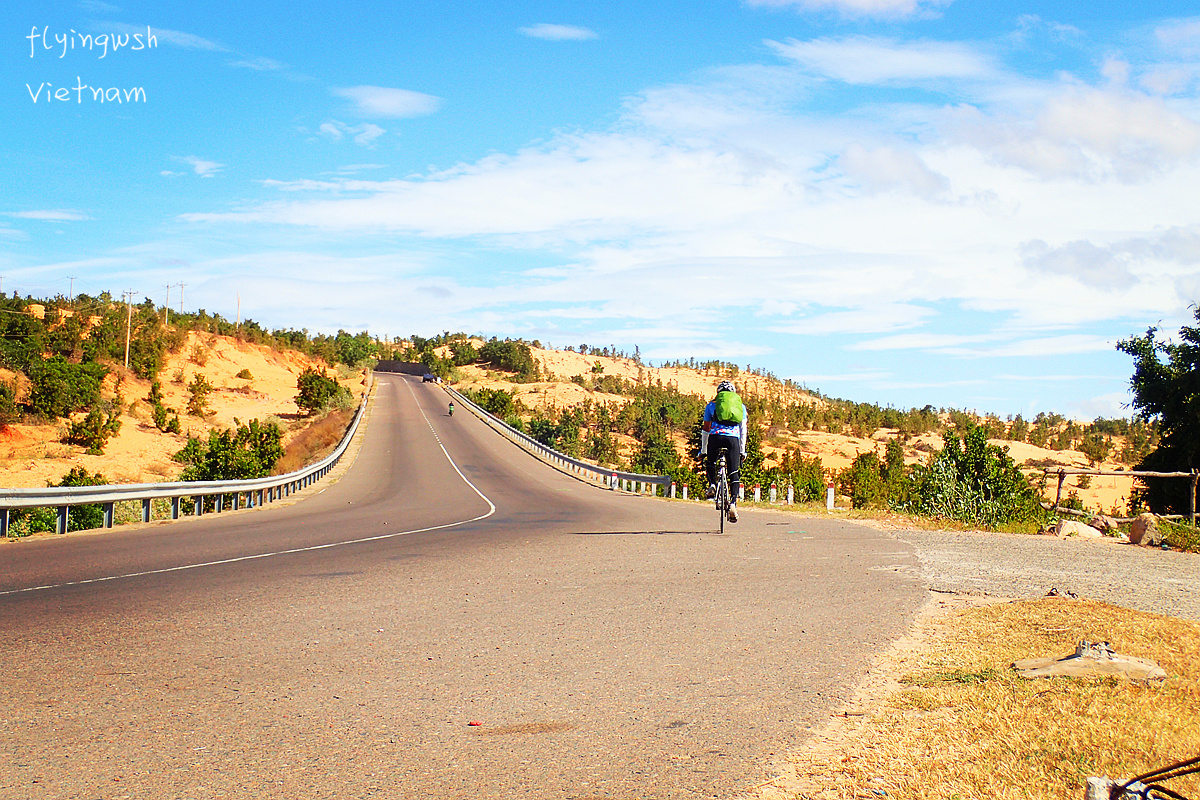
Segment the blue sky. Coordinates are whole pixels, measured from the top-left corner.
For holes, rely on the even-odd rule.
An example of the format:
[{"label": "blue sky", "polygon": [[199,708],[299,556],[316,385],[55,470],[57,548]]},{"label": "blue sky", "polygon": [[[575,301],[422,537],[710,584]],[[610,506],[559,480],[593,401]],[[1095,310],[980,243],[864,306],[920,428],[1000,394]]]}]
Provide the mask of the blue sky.
[{"label": "blue sky", "polygon": [[293,3],[16,3],[1,9],[4,138],[0,139],[0,288],[36,295],[133,291],[184,306],[252,317],[266,326],[428,335],[446,330],[640,350],[651,361],[694,357],[754,365],[836,396],[902,406],[933,404],[1010,414],[1126,415],[1131,361],[1113,345],[1152,326],[1174,333],[1200,297],[1200,15],[1185,3],[980,2],[969,0],[754,0],[694,3]]}]

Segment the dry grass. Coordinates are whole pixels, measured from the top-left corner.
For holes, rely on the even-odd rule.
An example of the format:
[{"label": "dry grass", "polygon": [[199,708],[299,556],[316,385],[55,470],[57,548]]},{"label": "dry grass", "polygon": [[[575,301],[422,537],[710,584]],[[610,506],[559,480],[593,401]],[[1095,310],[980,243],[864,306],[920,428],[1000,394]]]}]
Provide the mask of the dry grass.
[{"label": "dry grass", "polygon": [[[1000,604],[954,613],[932,622],[928,647],[909,666],[903,687],[853,723],[837,756],[814,762],[797,757],[801,785],[821,788],[799,792],[797,798],[837,798],[888,797],[908,800],[990,798],[1082,798],[1088,775],[1103,775],[1123,780],[1200,754],[1200,624],[1119,608],[1098,602],[1050,599]],[[1161,684],[1142,685],[1115,678],[1065,678],[1026,680],[1018,677],[1010,664],[1022,658],[1070,654],[1078,640],[1109,641],[1118,653],[1155,660],[1171,676]],[[1193,776],[1166,784],[1186,796],[1200,795],[1200,778]]]},{"label": "dry grass", "polygon": [[283,474],[297,470],[330,454],[340,441],[355,414],[355,410],[336,410],[329,413],[311,424],[292,439],[286,446],[284,455],[276,464],[272,474]]}]

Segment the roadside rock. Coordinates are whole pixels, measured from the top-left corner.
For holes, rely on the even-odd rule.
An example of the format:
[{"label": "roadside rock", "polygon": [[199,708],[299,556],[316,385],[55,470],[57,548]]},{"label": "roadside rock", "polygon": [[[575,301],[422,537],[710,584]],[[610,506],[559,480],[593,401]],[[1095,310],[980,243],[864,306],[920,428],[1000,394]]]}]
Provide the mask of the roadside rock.
[{"label": "roadside rock", "polygon": [[1088,524],[1105,535],[1109,535],[1117,530],[1118,526],[1115,520],[1108,516],[1101,514],[1093,518]]},{"label": "roadside rock", "polygon": [[1055,535],[1059,538],[1065,538],[1072,535],[1084,538],[1099,538],[1102,534],[1095,528],[1081,522],[1073,520],[1060,520],[1055,527]]},{"label": "roadside rock", "polygon": [[1108,642],[1096,642],[1080,641],[1074,653],[1061,658],[1032,658],[1014,662],[1013,667],[1022,678],[1031,678],[1065,676],[1082,677],[1098,675],[1122,675],[1134,681],[1142,682],[1161,681],[1167,677],[1166,672],[1153,661],[1119,654],[1112,649]]},{"label": "roadside rock", "polygon": [[1152,547],[1160,546],[1162,542],[1162,535],[1157,525],[1157,517],[1150,513],[1142,513],[1132,522],[1129,538],[1130,544]]}]

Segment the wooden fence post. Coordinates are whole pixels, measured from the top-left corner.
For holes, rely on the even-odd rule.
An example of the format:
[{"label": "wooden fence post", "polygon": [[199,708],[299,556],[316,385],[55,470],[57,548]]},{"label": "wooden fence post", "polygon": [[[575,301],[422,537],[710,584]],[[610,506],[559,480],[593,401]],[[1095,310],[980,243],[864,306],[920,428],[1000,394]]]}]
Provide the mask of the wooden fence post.
[{"label": "wooden fence post", "polygon": [[1190,508],[1190,523],[1194,529],[1196,526],[1196,506],[1197,484],[1200,479],[1200,472],[1193,468],[1191,479]]}]

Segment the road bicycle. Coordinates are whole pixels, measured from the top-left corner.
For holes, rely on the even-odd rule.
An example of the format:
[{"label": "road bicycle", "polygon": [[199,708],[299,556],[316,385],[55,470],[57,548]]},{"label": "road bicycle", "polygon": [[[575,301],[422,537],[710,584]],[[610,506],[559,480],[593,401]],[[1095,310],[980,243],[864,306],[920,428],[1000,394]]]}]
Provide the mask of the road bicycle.
[{"label": "road bicycle", "polygon": [[723,534],[726,520],[728,516],[732,501],[726,466],[726,457],[723,451],[718,457],[717,472],[714,499],[719,516],[719,532]]}]

